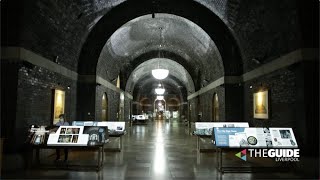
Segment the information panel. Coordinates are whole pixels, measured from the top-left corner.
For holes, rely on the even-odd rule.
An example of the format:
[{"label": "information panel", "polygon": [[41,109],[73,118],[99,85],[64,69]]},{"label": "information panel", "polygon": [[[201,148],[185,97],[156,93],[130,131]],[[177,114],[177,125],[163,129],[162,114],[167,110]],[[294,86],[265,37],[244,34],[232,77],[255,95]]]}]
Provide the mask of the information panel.
[{"label": "information panel", "polygon": [[106,127],[107,125],[108,129],[108,130],[115,131],[124,131],[125,129],[125,122],[111,121],[105,121],[101,122],[95,121],[73,121],[72,125],[81,126],[95,126]]},{"label": "information panel", "polygon": [[109,131],[110,130],[119,131],[124,131],[125,129],[125,122],[109,121],[105,121],[107,122],[99,122],[98,121],[97,126],[108,126]]},{"label": "information panel", "polygon": [[213,131],[213,128],[216,127],[249,127],[249,126],[248,122],[196,122],[195,125],[196,130],[194,132],[195,135],[202,135],[211,136]]},{"label": "information panel", "polygon": [[298,147],[295,138],[293,134],[292,128],[234,128],[222,128],[218,127],[214,128],[215,142],[217,147],[234,148],[272,148],[279,147],[294,148]]}]

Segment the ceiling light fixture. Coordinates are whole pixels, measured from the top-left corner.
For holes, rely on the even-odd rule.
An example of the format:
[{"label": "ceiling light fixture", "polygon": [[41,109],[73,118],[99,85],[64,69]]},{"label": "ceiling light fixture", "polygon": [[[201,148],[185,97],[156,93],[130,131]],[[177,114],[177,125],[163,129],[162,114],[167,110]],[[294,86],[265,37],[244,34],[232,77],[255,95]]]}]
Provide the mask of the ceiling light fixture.
[{"label": "ceiling light fixture", "polygon": [[155,89],[155,93],[158,95],[163,95],[165,91],[165,90],[162,86],[161,88],[161,84],[159,82],[158,88]]},{"label": "ceiling light fixture", "polygon": [[163,95],[165,91],[165,89],[163,88],[156,88],[155,90],[156,94],[161,95]]},{"label": "ceiling light fixture", "polygon": [[169,72],[169,70],[165,69],[156,69],[152,70],[152,73],[153,77],[160,80],[164,79],[168,76]]},{"label": "ceiling light fixture", "polygon": [[162,27],[159,27],[160,33],[159,32],[160,37],[159,38],[161,42],[159,44],[159,52],[158,67],[157,69],[152,70],[152,74],[154,78],[161,80],[166,78],[168,76],[169,72],[169,70],[161,68],[160,68],[161,52],[160,53],[161,49],[160,51],[162,40]]},{"label": "ceiling light fixture", "polygon": [[164,96],[157,96],[157,100],[163,100],[164,98]]}]

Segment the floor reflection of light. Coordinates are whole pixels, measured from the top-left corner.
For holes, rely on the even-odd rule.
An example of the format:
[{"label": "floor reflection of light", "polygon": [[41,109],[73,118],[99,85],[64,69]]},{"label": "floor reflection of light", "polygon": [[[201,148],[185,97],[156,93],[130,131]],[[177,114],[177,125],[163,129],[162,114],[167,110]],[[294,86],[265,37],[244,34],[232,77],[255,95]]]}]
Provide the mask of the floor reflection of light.
[{"label": "floor reflection of light", "polygon": [[136,126],[136,133],[135,133],[138,139],[144,138],[145,134],[145,127],[140,126]]},{"label": "floor reflection of light", "polygon": [[169,132],[170,128],[170,123],[167,123],[166,126],[166,131]]},{"label": "floor reflection of light", "polygon": [[153,169],[156,174],[164,174],[166,158],[165,156],[164,145],[164,141],[162,127],[162,122],[158,122],[156,128],[157,135],[156,133],[155,151],[154,158]]}]

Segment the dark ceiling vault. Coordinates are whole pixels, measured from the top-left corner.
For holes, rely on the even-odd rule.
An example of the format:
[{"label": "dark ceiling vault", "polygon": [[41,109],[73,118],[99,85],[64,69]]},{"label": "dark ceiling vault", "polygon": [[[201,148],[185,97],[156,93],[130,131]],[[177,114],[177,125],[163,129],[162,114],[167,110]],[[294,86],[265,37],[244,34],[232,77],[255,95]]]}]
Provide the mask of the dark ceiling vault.
[{"label": "dark ceiling vault", "polygon": [[[275,58],[299,48],[301,37],[299,23],[307,25],[307,22],[300,22],[299,15],[305,17],[310,5],[306,5],[300,1],[285,0],[277,1],[255,1],[219,0],[215,1],[201,0],[115,0],[102,1],[82,0],[77,1],[35,0],[25,1],[13,0],[2,3],[9,3],[14,8],[9,11],[4,8],[2,13],[8,14],[13,20],[3,22],[9,26],[12,32],[7,31],[8,28],[2,27],[2,45],[18,45],[37,53],[53,61],[58,56],[63,66],[82,75],[98,75],[111,82],[120,75],[121,81],[121,89],[126,90],[127,85],[137,84],[141,86],[148,76],[142,77],[135,83],[130,82],[130,76],[138,66],[151,59],[159,57],[167,58],[180,64],[190,75],[193,82],[194,90],[187,87],[185,81],[173,76],[169,76],[170,85],[182,86],[184,90],[183,97],[202,88],[222,76],[232,76],[239,75],[254,69]],[[133,93],[134,88],[130,86],[129,93]],[[311,39],[304,32],[305,39]],[[260,63],[251,60],[256,58]]]},{"label": "dark ceiling vault", "polygon": [[[205,31],[216,44],[222,57],[225,66],[238,67],[236,68],[225,68],[228,69],[232,69],[232,72],[226,72],[226,74],[234,75],[241,74],[242,70],[241,63],[241,57],[236,43],[227,26],[213,13],[208,9],[201,5],[193,1],[173,1],[175,2],[169,1],[159,1],[159,12],[177,15],[185,18],[195,23]],[[112,34],[124,24],[135,18],[145,15],[155,13],[152,12],[153,6],[152,1],[126,1],[113,9],[100,19],[96,26],[91,31],[81,51],[78,70],[79,74],[95,74],[95,69],[101,50]],[[191,12],[197,12],[195,13],[189,13]]]},{"label": "dark ceiling vault", "polygon": [[[93,27],[82,49],[80,56],[78,70],[78,74],[98,74],[108,80],[113,79],[115,75],[121,73],[122,81],[122,90],[129,82],[127,81],[130,75],[137,66],[147,60],[161,56],[177,62],[183,66],[192,77],[193,89],[186,87],[186,83],[181,84],[186,89],[181,100],[185,99],[188,94],[203,87],[203,82],[213,81],[224,75],[238,75],[242,73],[241,58],[237,44],[226,25],[213,13],[208,9],[201,5],[193,1],[159,1],[151,3],[148,1],[127,1],[114,8],[101,18],[97,24]],[[101,71],[100,61],[106,61],[114,66],[106,71]],[[158,7],[154,10],[154,3],[156,3]],[[227,67],[229,71],[224,71],[224,67]],[[151,72],[152,68],[145,69]]]}]

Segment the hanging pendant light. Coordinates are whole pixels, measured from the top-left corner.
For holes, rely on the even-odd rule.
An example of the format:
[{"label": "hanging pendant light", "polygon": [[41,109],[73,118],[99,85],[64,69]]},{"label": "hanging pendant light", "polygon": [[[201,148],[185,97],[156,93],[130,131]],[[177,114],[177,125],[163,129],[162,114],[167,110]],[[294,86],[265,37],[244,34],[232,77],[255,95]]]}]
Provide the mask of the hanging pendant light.
[{"label": "hanging pendant light", "polygon": [[[159,52],[158,67],[157,69],[152,70],[152,73],[153,77],[159,80],[165,79],[168,75],[169,74],[169,70],[161,68],[160,67],[160,62],[159,62],[161,58],[161,51],[160,53],[161,43],[163,42],[158,43],[160,44],[159,47]],[[160,41],[162,41],[162,37],[161,35],[162,31],[162,27],[160,27],[159,30],[159,34],[160,38],[159,36]]]},{"label": "hanging pendant light", "polygon": [[169,74],[169,70],[165,69],[156,69],[152,70],[152,73],[153,77],[159,80],[165,79],[168,75]]},{"label": "hanging pendant light", "polygon": [[165,89],[163,88],[156,88],[155,91],[157,95],[163,95],[165,91]]},{"label": "hanging pendant light", "polygon": [[163,100],[164,98],[164,96],[157,96],[157,98],[155,99],[159,100]]},{"label": "hanging pendant light", "polygon": [[160,82],[158,86],[155,90],[155,93],[158,95],[163,95],[165,91],[166,90],[162,87],[161,86]]}]

